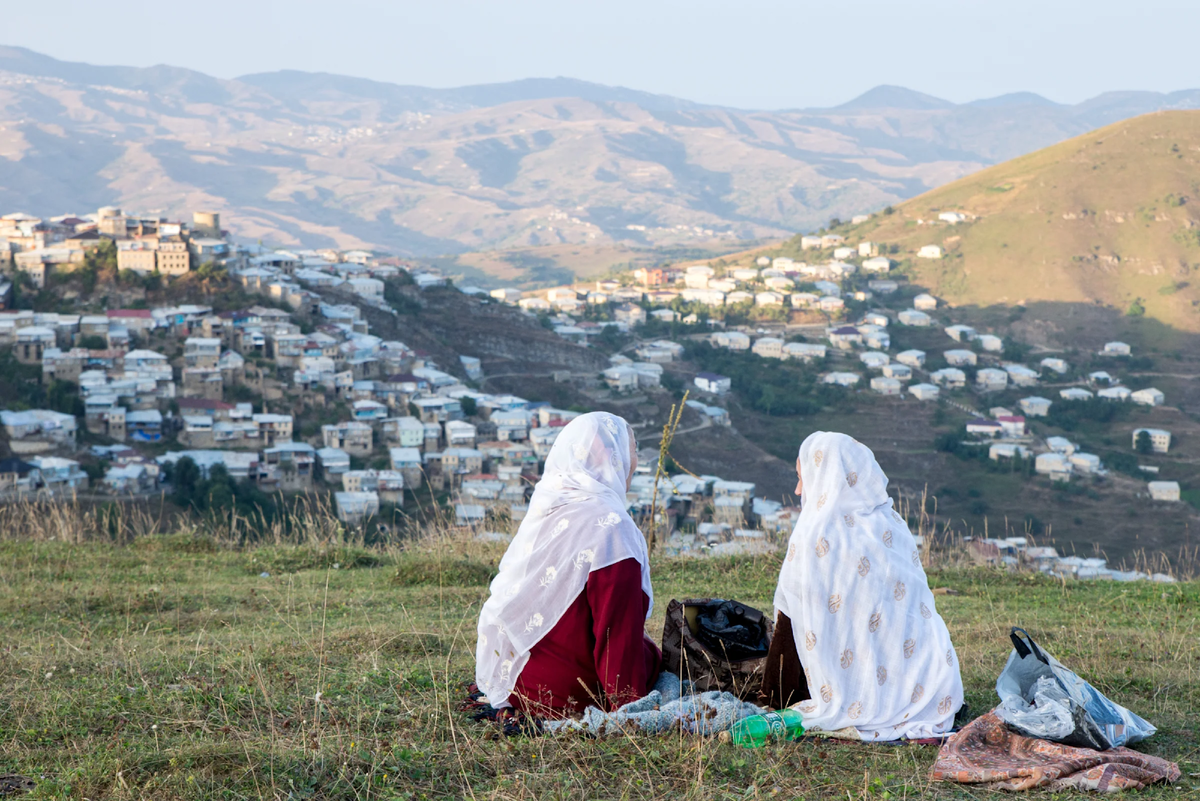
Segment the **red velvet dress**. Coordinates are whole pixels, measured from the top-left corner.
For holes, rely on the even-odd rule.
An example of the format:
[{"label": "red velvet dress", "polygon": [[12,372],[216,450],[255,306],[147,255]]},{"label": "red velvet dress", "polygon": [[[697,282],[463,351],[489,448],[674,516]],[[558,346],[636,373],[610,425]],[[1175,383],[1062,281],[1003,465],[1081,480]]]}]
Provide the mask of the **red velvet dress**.
[{"label": "red velvet dress", "polygon": [[635,559],[628,559],[590,573],[585,588],[550,632],[535,645],[525,666],[519,675],[510,701],[515,707],[545,715],[561,715],[591,705],[598,705],[610,710],[648,694],[660,673],[662,656],[658,647],[646,637],[643,627],[650,600],[642,589],[641,566]]}]

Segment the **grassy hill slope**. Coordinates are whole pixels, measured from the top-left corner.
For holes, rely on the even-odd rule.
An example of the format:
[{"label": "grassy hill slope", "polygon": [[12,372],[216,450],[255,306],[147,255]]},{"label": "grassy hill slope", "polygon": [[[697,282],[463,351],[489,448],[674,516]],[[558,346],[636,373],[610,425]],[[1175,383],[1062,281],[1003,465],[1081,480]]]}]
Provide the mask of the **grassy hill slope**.
[{"label": "grassy hill slope", "polygon": [[[979,172],[921,195],[850,230],[848,237],[898,244],[909,278],[952,303],[986,305],[1048,301],[1103,304],[1136,314],[1143,307],[1147,316],[1186,331],[1200,331],[1200,125],[1200,111],[1154,113],[1118,123]],[[976,218],[956,225],[935,222],[940,211],[962,211]],[[943,246],[945,258],[938,260],[912,258],[919,247],[931,244]]]}]

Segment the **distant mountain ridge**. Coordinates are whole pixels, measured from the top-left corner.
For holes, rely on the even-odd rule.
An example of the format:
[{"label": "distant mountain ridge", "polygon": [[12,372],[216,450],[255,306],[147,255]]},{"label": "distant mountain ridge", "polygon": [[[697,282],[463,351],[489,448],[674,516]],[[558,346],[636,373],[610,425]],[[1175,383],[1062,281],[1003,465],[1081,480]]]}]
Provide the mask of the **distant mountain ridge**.
[{"label": "distant mountain ridge", "polygon": [[900,87],[881,86],[835,108],[764,111],[732,109],[568,78],[544,78],[444,89],[399,85],[338,75],[287,70],[224,80],[174,66],[139,68],[65,62],[18,47],[0,47],[0,209],[50,214],[114,204],[149,212],[180,214],[199,207],[222,211],[225,224],[241,237],[290,246],[364,247],[418,257],[502,248],[568,244],[693,247],[721,237],[747,239],[781,236],[898,202],[991,165],[1112,122],[1162,108],[1200,108],[1200,91],[1108,93],[1076,105],[1058,104],[1027,92],[958,104]]}]

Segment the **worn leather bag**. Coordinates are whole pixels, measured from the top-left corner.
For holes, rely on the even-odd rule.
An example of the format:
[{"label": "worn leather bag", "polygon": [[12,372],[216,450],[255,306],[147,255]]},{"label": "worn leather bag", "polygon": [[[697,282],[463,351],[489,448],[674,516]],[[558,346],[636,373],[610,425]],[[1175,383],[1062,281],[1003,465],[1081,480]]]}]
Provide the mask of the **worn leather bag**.
[{"label": "worn leather bag", "polygon": [[667,610],[662,643],[664,661],[663,669],[693,683],[696,691],[725,691],[744,699],[755,699],[760,688],[773,630],[773,622],[759,610],[736,601],[717,598],[671,600]]}]

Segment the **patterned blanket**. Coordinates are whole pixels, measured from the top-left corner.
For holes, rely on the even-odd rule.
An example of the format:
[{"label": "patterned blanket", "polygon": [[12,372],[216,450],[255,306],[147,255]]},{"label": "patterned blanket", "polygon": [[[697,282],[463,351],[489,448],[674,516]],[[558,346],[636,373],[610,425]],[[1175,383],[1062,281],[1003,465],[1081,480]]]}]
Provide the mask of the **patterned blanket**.
[{"label": "patterned blanket", "polygon": [[1122,747],[1104,751],[1073,747],[1023,736],[1010,731],[994,712],[989,712],[967,725],[944,744],[931,771],[931,780],[985,785],[989,789],[1018,791],[1041,787],[1057,790],[1071,789],[1110,792],[1139,788],[1159,782],[1174,783],[1182,775],[1177,764]]}]

